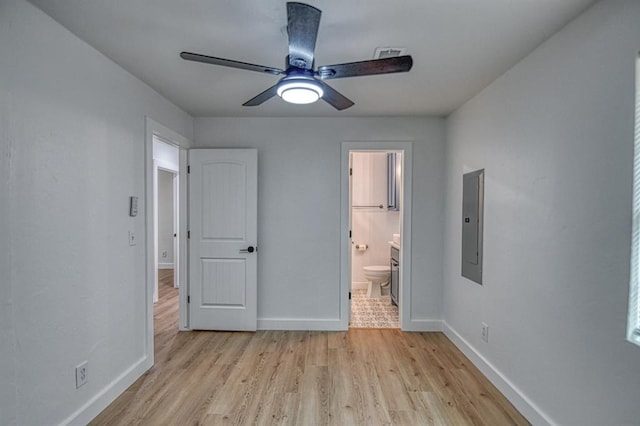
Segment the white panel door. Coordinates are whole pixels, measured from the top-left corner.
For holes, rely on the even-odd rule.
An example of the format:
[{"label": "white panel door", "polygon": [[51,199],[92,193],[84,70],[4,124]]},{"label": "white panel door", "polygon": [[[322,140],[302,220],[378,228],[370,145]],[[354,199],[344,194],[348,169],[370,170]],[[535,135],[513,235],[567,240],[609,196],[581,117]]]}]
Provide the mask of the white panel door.
[{"label": "white panel door", "polygon": [[203,330],[256,330],[257,320],[257,149],[191,149],[189,153],[189,226],[190,230],[189,247],[189,328]]}]

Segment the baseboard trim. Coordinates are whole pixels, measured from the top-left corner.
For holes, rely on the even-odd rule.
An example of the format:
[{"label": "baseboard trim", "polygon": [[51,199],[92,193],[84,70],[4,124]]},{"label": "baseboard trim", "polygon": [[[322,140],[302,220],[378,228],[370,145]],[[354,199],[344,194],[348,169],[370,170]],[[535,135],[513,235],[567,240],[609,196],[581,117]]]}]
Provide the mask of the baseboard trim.
[{"label": "baseboard trim", "polygon": [[158,263],[158,269],[174,269],[174,263]]},{"label": "baseboard trim", "polygon": [[403,324],[402,331],[413,332],[438,332],[442,331],[442,320],[416,319],[411,319],[408,324]]},{"label": "baseboard trim", "polygon": [[144,356],[104,388],[86,403],[61,423],[63,425],[86,425],[119,396],[140,377],[148,370],[152,367],[152,363],[151,358]]},{"label": "baseboard trim", "polygon": [[458,333],[445,321],[442,321],[442,331],[453,344],[465,354],[471,361],[487,378],[516,408],[529,422],[535,425],[554,426],[555,424],[550,418],[512,383],[496,368]]},{"label": "baseboard trim", "polygon": [[[337,319],[333,320],[319,319],[257,319],[257,330],[283,330],[298,331],[302,330],[317,331],[345,331],[341,321]],[[442,320],[425,320],[412,320],[409,324],[405,324],[403,331],[412,332],[437,332],[442,331]]]},{"label": "baseboard trim", "polygon": [[299,331],[303,330],[316,331],[345,331],[341,321],[338,319],[258,319],[257,324],[258,330],[282,330]]}]

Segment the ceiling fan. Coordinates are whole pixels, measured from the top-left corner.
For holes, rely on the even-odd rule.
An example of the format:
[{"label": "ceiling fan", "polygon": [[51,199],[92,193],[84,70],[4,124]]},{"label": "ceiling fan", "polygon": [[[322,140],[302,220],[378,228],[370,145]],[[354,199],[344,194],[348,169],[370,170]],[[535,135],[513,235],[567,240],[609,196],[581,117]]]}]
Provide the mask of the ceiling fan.
[{"label": "ceiling fan", "polygon": [[306,4],[295,2],[287,2],[289,53],[286,60],[286,69],[275,68],[187,52],[182,52],[179,56],[187,60],[276,75],[284,75],[277,84],[269,88],[243,104],[245,106],[257,106],[277,95],[287,102],[299,104],[313,103],[321,98],[338,110],[343,110],[355,104],[343,95],[325,83],[324,80],[340,78],[404,72],[410,71],[413,59],[409,55],[347,63],[321,66],[314,70],[314,54],[321,13],[319,9]]}]

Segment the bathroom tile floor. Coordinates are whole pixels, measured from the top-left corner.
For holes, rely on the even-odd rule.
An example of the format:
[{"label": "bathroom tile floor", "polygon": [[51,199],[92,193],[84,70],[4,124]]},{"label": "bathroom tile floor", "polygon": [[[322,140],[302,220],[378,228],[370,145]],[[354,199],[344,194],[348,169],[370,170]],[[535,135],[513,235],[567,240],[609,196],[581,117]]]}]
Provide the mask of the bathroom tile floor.
[{"label": "bathroom tile floor", "polygon": [[352,292],[350,328],[399,328],[399,316],[398,307],[391,304],[390,296],[384,296],[380,298],[367,298],[367,289],[353,289]]}]

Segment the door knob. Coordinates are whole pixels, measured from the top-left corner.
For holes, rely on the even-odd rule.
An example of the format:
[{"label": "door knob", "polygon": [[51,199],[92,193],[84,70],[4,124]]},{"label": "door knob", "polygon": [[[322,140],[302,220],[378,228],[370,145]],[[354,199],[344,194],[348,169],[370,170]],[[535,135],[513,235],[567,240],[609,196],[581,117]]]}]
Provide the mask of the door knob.
[{"label": "door knob", "polygon": [[241,253],[252,253],[256,250],[255,249],[253,246],[249,246],[249,247],[245,249],[241,249],[240,252]]}]

